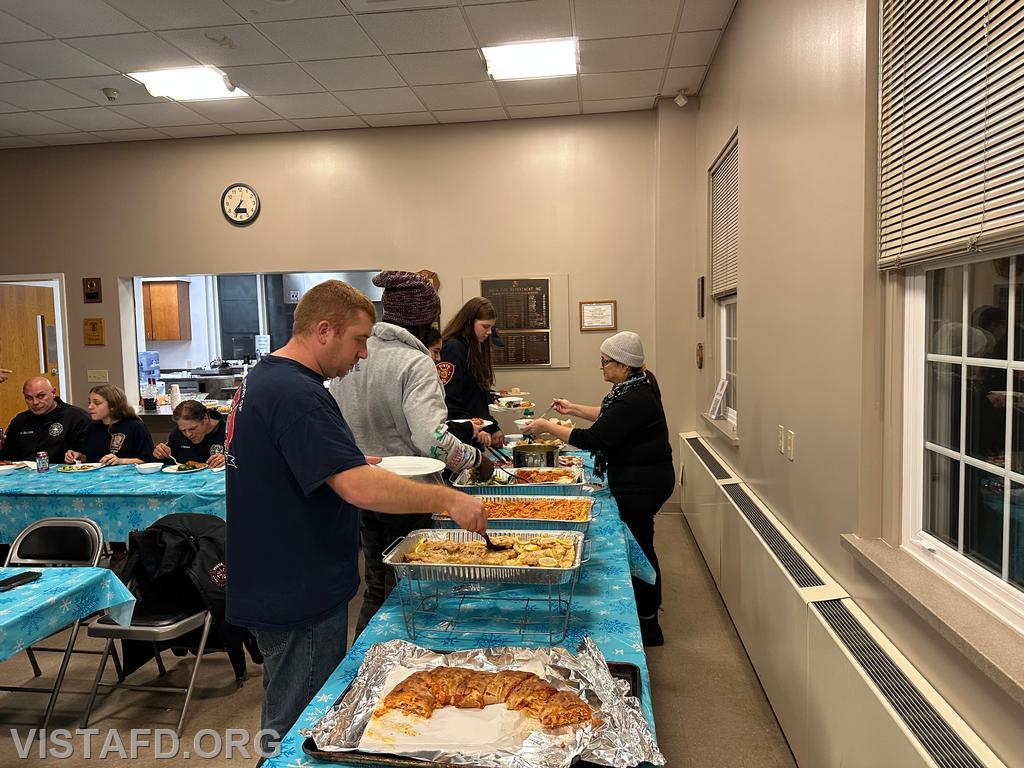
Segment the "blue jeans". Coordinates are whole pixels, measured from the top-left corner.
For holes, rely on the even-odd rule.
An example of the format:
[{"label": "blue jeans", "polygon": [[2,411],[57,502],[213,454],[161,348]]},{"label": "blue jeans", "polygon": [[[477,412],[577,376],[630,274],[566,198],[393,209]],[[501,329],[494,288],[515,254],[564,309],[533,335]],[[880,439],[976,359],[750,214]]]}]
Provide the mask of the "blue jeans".
[{"label": "blue jeans", "polygon": [[[264,657],[264,696],[261,715],[261,729],[274,731],[282,738],[293,726],[300,715],[345,656],[347,641],[347,605],[338,615],[329,617],[317,623],[286,630],[251,629]],[[268,740],[267,747],[273,742]]]}]

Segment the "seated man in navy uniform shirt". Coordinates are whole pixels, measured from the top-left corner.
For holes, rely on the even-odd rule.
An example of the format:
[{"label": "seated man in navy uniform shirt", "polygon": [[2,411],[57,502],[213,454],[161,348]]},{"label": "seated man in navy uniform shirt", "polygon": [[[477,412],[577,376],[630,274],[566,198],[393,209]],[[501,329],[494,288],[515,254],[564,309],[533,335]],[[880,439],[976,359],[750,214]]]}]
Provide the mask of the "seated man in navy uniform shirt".
[{"label": "seated man in navy uniform shirt", "polygon": [[84,409],[62,402],[50,380],[43,376],[36,376],[26,381],[23,387],[23,394],[29,409],[14,417],[0,443],[0,459],[12,461],[23,460],[34,460],[39,452],[46,451],[52,464],[62,462],[67,450],[84,450],[85,434],[92,420]]}]

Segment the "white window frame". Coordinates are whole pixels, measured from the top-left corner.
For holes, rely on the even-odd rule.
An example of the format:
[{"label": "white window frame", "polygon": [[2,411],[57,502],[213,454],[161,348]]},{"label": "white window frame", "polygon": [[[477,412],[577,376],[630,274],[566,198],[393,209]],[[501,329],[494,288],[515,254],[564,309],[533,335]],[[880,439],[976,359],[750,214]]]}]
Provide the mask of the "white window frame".
[{"label": "white window frame", "polygon": [[[923,480],[925,443],[926,307],[926,273],[931,270],[1017,256],[1010,273],[1016,279],[1024,279],[1024,253],[993,251],[987,254],[908,269],[905,286],[903,483],[902,506],[902,548],[1017,631],[1024,634],[1024,592],[1005,581],[944,542],[923,529],[924,503]],[[967,464],[991,471],[993,465],[938,447],[937,452]],[[1003,556],[1004,569],[1008,567],[1009,515],[1004,515]],[[1024,475],[1005,470],[1006,479],[1024,484]],[[1008,330],[1008,350],[1013,350],[1013,322]],[[985,364],[993,361],[967,357],[967,364]],[[1014,311],[1015,291],[1010,288],[1010,317]],[[961,402],[961,436],[967,409]],[[1014,370],[1024,370],[1024,361],[1009,364]],[[959,517],[962,528],[963,483],[961,482],[961,508]],[[962,530],[958,541],[963,545],[964,538]],[[1005,493],[1009,493],[1011,484],[1007,481]],[[961,363],[958,355],[954,362]]]},{"label": "white window frame", "polygon": [[[727,312],[729,306],[735,306],[738,312],[737,294],[733,293],[717,300],[719,315],[719,353],[720,363],[719,368],[720,380],[727,378]],[[728,421],[735,426],[737,421],[737,409],[726,406],[723,401],[722,412]],[[738,359],[738,332],[733,342],[737,342],[737,354],[734,360],[734,366]],[[734,380],[738,380],[737,371],[731,371]],[[738,405],[738,400],[733,401]]]}]

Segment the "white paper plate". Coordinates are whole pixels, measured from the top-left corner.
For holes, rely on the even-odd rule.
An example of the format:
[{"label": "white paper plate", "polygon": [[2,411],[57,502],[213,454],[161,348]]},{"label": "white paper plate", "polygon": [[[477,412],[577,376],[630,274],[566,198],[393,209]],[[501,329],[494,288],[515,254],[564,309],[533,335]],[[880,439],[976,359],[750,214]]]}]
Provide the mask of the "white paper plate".
[{"label": "white paper plate", "polygon": [[[80,472],[84,472],[93,471],[102,468],[104,465],[97,463],[82,463],[78,465],[79,469],[73,470],[62,470],[58,467],[57,471],[63,474],[76,474]],[[59,465],[62,466],[76,466],[74,465]]]},{"label": "white paper plate", "polygon": [[[481,428],[485,428],[493,425],[495,423],[493,421],[484,419],[482,421]],[[472,421],[472,419],[455,419],[450,421],[454,423],[468,423]]]},{"label": "white paper plate", "polygon": [[391,456],[383,458],[381,463],[375,466],[389,471],[397,475],[409,477],[429,475],[441,472],[445,469],[445,464],[439,460],[427,457],[411,456]]},{"label": "white paper plate", "polygon": [[207,469],[207,467],[197,468],[199,469],[182,470],[178,470],[176,465],[172,465],[165,467],[162,471],[162,473],[181,475],[203,471]]},{"label": "white paper plate", "polygon": [[523,392],[514,393],[504,390],[491,389],[491,393],[499,397],[524,397],[530,395],[530,392],[522,391]]}]

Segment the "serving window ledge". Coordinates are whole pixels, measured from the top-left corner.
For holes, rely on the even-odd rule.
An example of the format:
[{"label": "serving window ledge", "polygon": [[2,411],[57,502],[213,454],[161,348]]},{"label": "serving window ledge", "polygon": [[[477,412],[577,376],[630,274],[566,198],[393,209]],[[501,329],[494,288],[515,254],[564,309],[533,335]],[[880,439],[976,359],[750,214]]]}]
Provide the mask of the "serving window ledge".
[{"label": "serving window ledge", "polygon": [[879,539],[864,539],[852,534],[841,535],[843,547],[885,586],[892,591],[966,658],[1017,702],[1024,705],[1024,655],[1021,650],[1024,639],[1021,635],[980,606],[976,602],[922,564],[911,555]]}]

